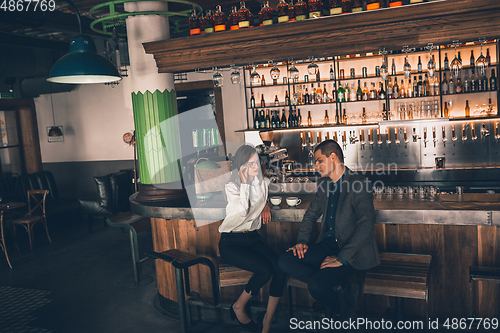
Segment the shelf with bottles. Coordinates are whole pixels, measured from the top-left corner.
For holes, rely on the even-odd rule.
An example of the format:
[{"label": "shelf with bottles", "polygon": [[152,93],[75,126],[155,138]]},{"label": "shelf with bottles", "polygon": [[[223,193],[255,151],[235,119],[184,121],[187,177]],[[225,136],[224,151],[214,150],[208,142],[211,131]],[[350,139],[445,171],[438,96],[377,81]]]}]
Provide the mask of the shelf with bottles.
[{"label": "shelf with bottles", "polygon": [[348,81],[363,80],[367,80],[380,79],[381,83],[383,81],[380,75],[369,75],[365,76],[358,76],[352,77],[350,76],[342,78],[338,78],[337,81]]},{"label": "shelf with bottles", "polygon": [[246,86],[247,89],[252,89],[267,88],[278,87],[282,86],[283,87],[287,87],[288,85],[292,86],[301,85],[313,84],[320,83],[320,84],[334,82],[338,80],[332,79],[328,79],[326,80],[301,81],[285,83],[270,84],[260,85],[254,85]]},{"label": "shelf with bottles", "polygon": [[365,127],[376,126],[379,124],[376,122],[368,122],[364,124],[345,124],[341,123],[339,124],[331,123],[322,125],[302,126],[295,127],[277,128],[254,129],[250,129],[236,130],[235,132],[256,132],[279,131],[301,131],[316,130],[329,129],[342,128]]}]

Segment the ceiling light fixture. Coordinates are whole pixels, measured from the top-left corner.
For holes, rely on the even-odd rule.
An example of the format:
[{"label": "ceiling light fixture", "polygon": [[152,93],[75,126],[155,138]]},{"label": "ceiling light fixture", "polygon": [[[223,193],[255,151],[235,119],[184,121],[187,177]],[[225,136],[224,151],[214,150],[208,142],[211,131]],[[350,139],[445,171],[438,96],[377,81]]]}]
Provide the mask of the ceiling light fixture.
[{"label": "ceiling light fixture", "polygon": [[77,84],[84,84],[112,82],[121,80],[121,77],[116,67],[107,59],[97,53],[95,44],[91,37],[82,34],[82,28],[80,16],[78,10],[71,0],[65,0],[74,10],[76,14],[79,26],[79,30],[80,34],[71,39],[69,53],[60,58],[54,65],[51,70],[47,81],[56,83]]}]

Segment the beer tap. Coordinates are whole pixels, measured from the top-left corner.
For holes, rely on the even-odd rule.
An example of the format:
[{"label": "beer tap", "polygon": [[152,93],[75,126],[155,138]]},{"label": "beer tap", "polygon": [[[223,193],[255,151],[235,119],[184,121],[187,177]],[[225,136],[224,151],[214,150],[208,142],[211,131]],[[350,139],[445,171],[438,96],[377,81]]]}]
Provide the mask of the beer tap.
[{"label": "beer tap", "polygon": [[339,133],[340,136],[340,132],[334,132],[334,141],[338,142],[338,137],[337,133]]},{"label": "beer tap", "polygon": [[310,131],[309,134],[309,142],[311,147],[313,147],[315,144],[314,140],[314,136],[313,131]]},{"label": "beer tap", "polygon": [[457,137],[455,131],[455,125],[452,125],[451,128],[452,140],[455,146],[455,142],[457,141]]},{"label": "beer tap", "polygon": [[[326,132],[326,140],[330,140],[330,132]],[[337,141],[336,139],[335,141]]]},{"label": "beer tap", "polygon": [[318,131],[317,143],[320,144],[322,141],[322,132],[320,131]]},{"label": "beer tap", "polygon": [[370,145],[370,148],[373,149],[373,143],[374,145],[373,136],[373,129],[369,129],[368,132],[368,141]]},{"label": "beer tap", "polygon": [[416,128],[413,128],[413,133],[412,135],[414,144],[416,141],[422,137],[419,137],[416,131]]},{"label": "beer tap", "polygon": [[425,149],[426,147],[426,145],[429,140],[427,138],[427,127],[424,127],[423,130],[424,146]]},{"label": "beer tap", "polygon": [[475,123],[472,123],[470,124],[471,128],[471,138],[473,141],[477,140],[477,137],[475,129]]},{"label": "beer tap", "polygon": [[467,139],[467,124],[463,123],[465,124],[462,124],[462,141],[464,144]]},{"label": "beer tap", "polygon": [[381,146],[383,142],[382,141],[380,130],[380,128],[377,128],[376,131],[377,139],[377,143],[380,147],[382,150],[382,146]]},{"label": "beer tap", "polygon": [[343,131],[342,134],[342,141],[343,149],[346,150],[347,142],[346,135],[346,131]]},{"label": "beer tap", "polygon": [[304,131],[300,132],[301,142],[302,149],[303,149],[307,146],[306,141],[306,136],[304,132],[302,132]]},{"label": "beer tap", "polygon": [[405,127],[403,131],[404,136],[405,148],[407,148],[407,145],[409,142],[407,134],[407,128]]},{"label": "beer tap", "polygon": [[391,144],[390,131],[389,127],[387,127],[386,130],[386,141],[387,145],[390,145]]},{"label": "beer tap", "polygon": [[357,137],[356,138],[356,134],[355,131],[350,131],[350,135],[349,140],[350,144],[354,144],[359,141]]},{"label": "beer tap", "polygon": [[498,140],[500,139],[500,135],[499,122],[495,122],[494,125],[495,139]]},{"label": "beer tap", "polygon": [[359,133],[360,137],[361,150],[364,150],[365,149],[365,145],[366,143],[364,137],[364,130],[362,129],[361,128]]},{"label": "beer tap", "polygon": [[489,130],[486,129],[486,126],[484,122],[482,125],[481,132],[482,139],[483,138],[485,138],[489,136],[490,134]]},{"label": "beer tap", "polygon": [[447,139],[446,136],[446,132],[445,130],[446,128],[443,124],[442,129],[442,139],[444,146],[445,148],[446,146]]},{"label": "beer tap", "polygon": [[395,127],[394,131],[394,135],[395,143],[396,145],[400,143],[400,141],[398,137],[399,128],[397,127]]},{"label": "beer tap", "polygon": [[436,147],[436,144],[438,140],[437,137],[436,132],[436,128],[434,125],[432,128],[433,135],[433,139],[434,147]]}]

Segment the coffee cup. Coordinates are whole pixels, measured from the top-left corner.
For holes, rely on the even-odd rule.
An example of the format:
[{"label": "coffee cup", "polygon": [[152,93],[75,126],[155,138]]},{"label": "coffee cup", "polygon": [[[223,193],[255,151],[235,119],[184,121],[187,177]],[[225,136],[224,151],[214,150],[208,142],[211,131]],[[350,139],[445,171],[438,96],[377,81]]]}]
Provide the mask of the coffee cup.
[{"label": "coffee cup", "polygon": [[301,199],[300,199],[296,197],[288,197],[287,196],[286,201],[289,206],[295,206],[300,204],[301,203]]},{"label": "coffee cup", "polygon": [[275,206],[279,205],[281,203],[282,199],[280,196],[273,196],[275,197],[270,197],[270,202]]}]

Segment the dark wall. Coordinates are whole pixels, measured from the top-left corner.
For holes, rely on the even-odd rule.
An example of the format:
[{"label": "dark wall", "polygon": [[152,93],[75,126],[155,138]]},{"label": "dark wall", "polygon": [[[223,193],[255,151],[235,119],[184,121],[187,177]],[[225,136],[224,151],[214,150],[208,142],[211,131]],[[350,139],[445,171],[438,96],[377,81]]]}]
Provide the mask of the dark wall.
[{"label": "dark wall", "polygon": [[73,162],[43,163],[43,170],[49,171],[53,174],[61,197],[71,197],[86,198],[90,199],[97,198],[96,187],[93,177],[98,176],[103,176],[107,174],[117,172],[123,169],[133,169],[134,165],[133,160],[121,160],[117,161],[97,161]]}]

